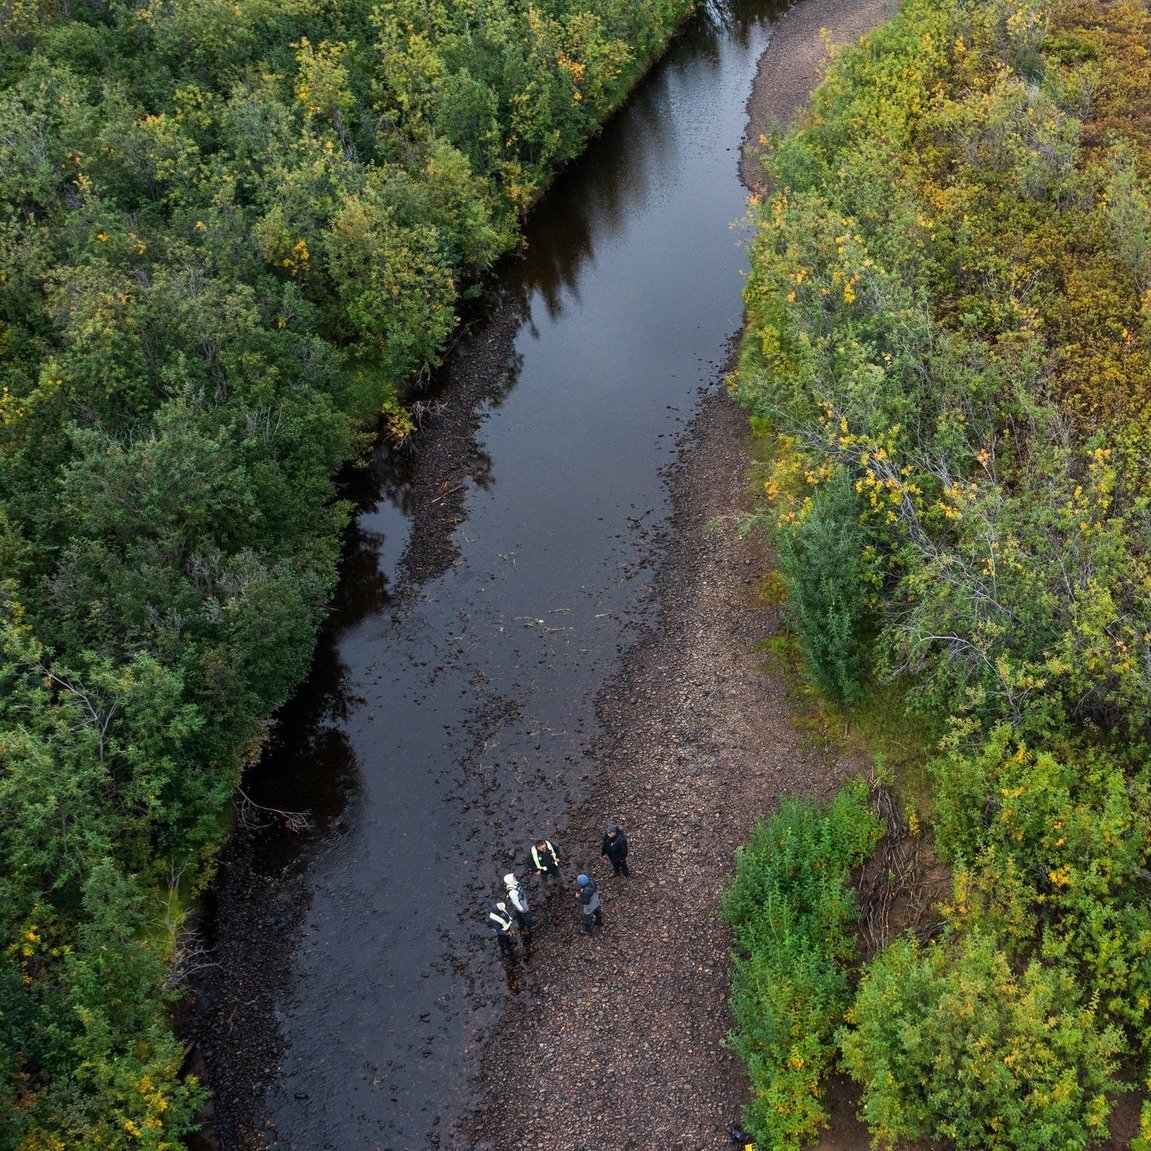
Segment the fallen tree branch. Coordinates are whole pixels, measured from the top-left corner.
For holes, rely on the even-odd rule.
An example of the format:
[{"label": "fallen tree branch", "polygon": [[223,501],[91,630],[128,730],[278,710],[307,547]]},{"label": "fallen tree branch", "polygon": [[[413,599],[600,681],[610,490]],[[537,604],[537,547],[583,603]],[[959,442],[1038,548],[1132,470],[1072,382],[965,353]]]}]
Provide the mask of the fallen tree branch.
[{"label": "fallen tree branch", "polygon": [[309,813],[288,811],[258,804],[239,787],[237,791],[241,799],[238,808],[238,823],[247,830],[260,830],[277,824],[290,831],[299,833],[314,828],[314,821]]}]

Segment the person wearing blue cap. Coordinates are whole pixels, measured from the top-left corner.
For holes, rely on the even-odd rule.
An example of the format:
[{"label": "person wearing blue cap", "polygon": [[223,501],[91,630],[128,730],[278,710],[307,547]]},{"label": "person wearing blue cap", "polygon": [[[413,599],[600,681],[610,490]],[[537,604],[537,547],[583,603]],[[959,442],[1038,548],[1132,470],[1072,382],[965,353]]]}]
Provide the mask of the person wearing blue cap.
[{"label": "person wearing blue cap", "polygon": [[603,921],[599,891],[595,881],[585,874],[580,873],[577,877],[576,883],[579,889],[577,895],[582,905],[583,923],[584,932],[589,935],[593,934],[593,926],[600,927]]}]

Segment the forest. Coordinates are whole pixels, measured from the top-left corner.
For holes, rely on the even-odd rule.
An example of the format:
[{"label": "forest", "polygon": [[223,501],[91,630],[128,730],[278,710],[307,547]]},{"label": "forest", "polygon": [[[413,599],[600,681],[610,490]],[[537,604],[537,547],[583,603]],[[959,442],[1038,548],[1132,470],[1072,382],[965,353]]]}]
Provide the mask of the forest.
[{"label": "forest", "polygon": [[[770,143],[746,293],[748,326],[734,388],[770,450],[762,515],[775,545],[791,631],[808,681],[850,721],[894,687],[925,750],[916,768],[929,783],[910,816],[951,878],[938,932],[897,935],[864,964],[856,947],[853,875],[881,835],[864,794],[780,810],[741,852],[726,911],[734,931],[736,1047],[746,1059],[755,1092],[746,1117],[761,1147],[800,1148],[828,1122],[822,1100],[829,1072],[838,1066],[860,1084],[863,1116],[878,1146],[925,1138],[965,1151],[1084,1148],[1104,1138],[1117,1100],[1147,1087],[1151,1005],[1151,774],[1148,755],[1151,690],[1151,86],[1151,12],[1131,0],[907,0],[893,21],[832,61],[806,121]],[[1151,1148],[1151,1106],[1145,1105],[1134,1151]]]},{"label": "forest", "polygon": [[240,772],[258,753],[270,719],[305,674],[334,581],[348,507],[339,499],[338,473],[380,434],[401,441],[413,428],[404,400],[436,363],[457,323],[456,308],[501,255],[515,249],[524,213],[617,106],[688,15],[687,0],[466,0],[126,0],[0,0],[0,839],[0,1149],[173,1149],[195,1125],[204,1090],[183,1068],[170,1016],[198,947],[187,920],[230,825]]}]

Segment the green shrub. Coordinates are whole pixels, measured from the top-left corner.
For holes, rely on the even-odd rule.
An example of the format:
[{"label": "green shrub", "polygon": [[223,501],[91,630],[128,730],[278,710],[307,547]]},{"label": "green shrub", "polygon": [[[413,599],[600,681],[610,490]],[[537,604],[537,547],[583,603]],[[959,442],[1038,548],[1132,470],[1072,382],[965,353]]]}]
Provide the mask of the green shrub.
[{"label": "green shrub", "polygon": [[870,579],[866,561],[867,538],[859,517],[858,501],[848,474],[844,472],[815,488],[807,511],[792,521],[782,523],[778,535],[777,564],[788,593],[788,618],[798,635],[808,673],[822,691],[836,702],[849,705],[857,698],[866,669],[867,646],[866,637],[870,625],[869,592]]},{"label": "green shrub", "polygon": [[1102,1019],[1127,1028],[1134,1043],[1145,1045],[1151,1012],[1151,914],[1143,888],[1151,846],[1146,831],[1151,804],[1145,773],[1129,777],[1115,756],[1063,740],[1059,749],[1034,750],[1010,727],[1003,724],[972,750],[955,746],[931,768],[937,784],[937,848],[945,859],[965,864],[952,913],[953,922],[962,929],[992,932],[1017,955],[1039,955],[1072,971],[1097,1002]]},{"label": "green shrub", "polygon": [[1106,1134],[1107,1096],[1119,1087],[1113,1076],[1123,1041],[1117,1029],[1100,1025],[1094,1003],[1084,1000],[1074,976],[1064,969],[1031,963],[1019,974],[990,938],[974,934],[953,947],[938,944],[921,950],[914,942],[900,941],[885,949],[866,972],[840,1041],[848,1073],[866,1088],[861,1112],[875,1139],[887,1147],[902,1139],[941,1138],[952,1140],[957,1151],[1040,1151],[1081,1149]]},{"label": "green shrub", "polygon": [[[875,563],[873,653],[879,673],[910,688],[913,702],[951,715],[957,732],[933,767],[938,851],[955,869],[949,944],[923,952],[901,943],[880,957],[865,983],[843,1041],[876,1137],[948,1139],[961,1149],[1079,1148],[1102,1133],[1118,1042],[1146,1050],[1151,1012],[1151,909],[1147,908],[1149,799],[1145,741],[1151,704],[1151,483],[1148,472],[1151,339],[1148,88],[1151,15],[1142,3],[906,0],[893,20],[833,63],[805,121],[774,148],[746,292],[748,323],[736,393],[783,448],[766,486],[781,528],[780,564],[811,673],[829,694],[849,698],[859,639],[872,624],[846,597],[854,554]],[[782,974],[763,1002],[771,1008],[793,995]],[[834,477],[852,476],[854,493],[835,492]],[[807,953],[791,956],[802,985]],[[1151,1144],[1148,1115],[1136,1147]],[[868,547],[850,536],[863,523]]]},{"label": "green shrub", "polygon": [[849,881],[851,870],[869,855],[880,837],[879,823],[868,807],[866,786],[858,784],[840,794],[825,810],[812,801],[784,800],[777,815],[756,824],[749,844],[737,851],[737,871],[724,900],[724,914],[733,931],[735,971],[731,1004],[739,1027],[728,1040],[747,1065],[754,1094],[744,1118],[760,1145],[781,1151],[798,1150],[827,1125],[821,1082],[835,1059],[834,1034],[850,1001],[849,969],[856,956],[852,926],[858,913]]}]

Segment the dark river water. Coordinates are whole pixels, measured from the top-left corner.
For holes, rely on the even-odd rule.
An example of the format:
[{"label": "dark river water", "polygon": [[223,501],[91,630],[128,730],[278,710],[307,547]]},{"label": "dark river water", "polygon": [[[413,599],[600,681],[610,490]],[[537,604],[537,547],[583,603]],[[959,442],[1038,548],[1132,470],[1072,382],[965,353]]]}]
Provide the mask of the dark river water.
[{"label": "dark river water", "polygon": [[[367,473],[332,619],[321,640],[312,677],[282,716],[263,761],[248,779],[248,792],[267,806],[312,812],[317,830],[290,841],[268,836],[257,845],[253,876],[293,866],[306,912],[282,928],[282,957],[292,976],[273,1011],[284,1052],[263,1105],[270,1146],[312,1151],[466,1146],[455,1126],[473,1105],[468,1089],[483,1033],[518,986],[509,984],[484,920],[506,870],[527,871],[527,846],[540,834],[552,836],[574,864],[599,846],[565,842],[568,814],[590,799],[597,772],[595,699],[652,615],[651,573],[669,509],[665,475],[702,393],[717,386],[741,313],[745,197],[736,169],[754,66],[769,38],[771,5],[746,3],[700,13],[671,53],[529,219],[526,257],[507,266],[498,289],[515,320],[474,423],[465,467],[442,491],[445,509],[462,496],[462,515],[449,523],[451,557],[431,577],[409,579],[423,526],[411,516],[419,457],[379,458]],[[468,401],[448,383],[435,399],[448,408]],[[434,413],[418,439],[430,444],[437,433]],[[478,354],[483,328],[459,353]]]}]

